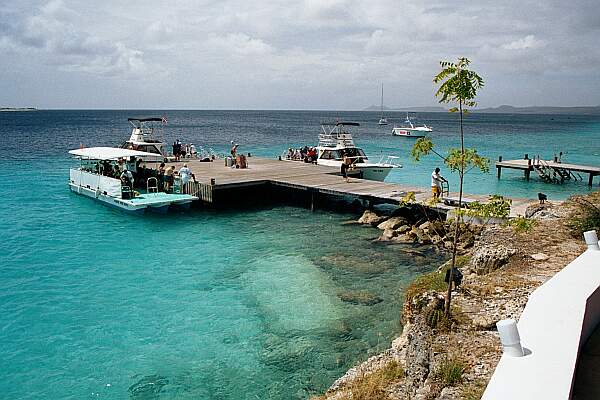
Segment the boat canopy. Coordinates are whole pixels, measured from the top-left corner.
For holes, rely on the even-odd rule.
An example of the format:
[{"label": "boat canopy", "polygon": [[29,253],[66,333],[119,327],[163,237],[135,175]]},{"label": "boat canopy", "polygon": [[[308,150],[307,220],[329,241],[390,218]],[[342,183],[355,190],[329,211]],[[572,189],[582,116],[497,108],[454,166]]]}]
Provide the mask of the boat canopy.
[{"label": "boat canopy", "polygon": [[106,147],[89,147],[91,148],[86,148],[71,150],[68,153],[79,158],[83,158],[97,160],[116,160],[122,158],[135,157],[161,159],[164,157],[160,154],[152,153],[134,150],[120,148]]},{"label": "boat canopy", "polygon": [[148,117],[146,118],[128,118],[128,121],[149,122],[162,122],[164,121],[164,117]]}]

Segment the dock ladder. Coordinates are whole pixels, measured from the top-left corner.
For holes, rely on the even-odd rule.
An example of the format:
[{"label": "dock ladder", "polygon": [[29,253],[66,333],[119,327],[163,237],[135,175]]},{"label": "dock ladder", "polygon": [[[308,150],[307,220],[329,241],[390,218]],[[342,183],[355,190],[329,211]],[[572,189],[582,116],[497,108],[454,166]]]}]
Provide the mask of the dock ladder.
[{"label": "dock ladder", "polygon": [[147,179],[147,193],[158,193],[158,179],[155,177],[151,177]]}]

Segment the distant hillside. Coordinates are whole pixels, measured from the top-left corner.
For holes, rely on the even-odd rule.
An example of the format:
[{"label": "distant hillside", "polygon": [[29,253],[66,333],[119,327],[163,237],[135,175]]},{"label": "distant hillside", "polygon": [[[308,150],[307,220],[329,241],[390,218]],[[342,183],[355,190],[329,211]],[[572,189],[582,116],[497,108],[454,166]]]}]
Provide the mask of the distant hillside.
[{"label": "distant hillside", "polygon": [[[385,106],[383,106],[384,111],[389,111],[412,112],[443,112],[448,111],[444,108],[439,106],[435,106],[431,107],[432,106],[412,107],[402,107],[392,108]],[[381,106],[372,105],[362,110],[365,111],[381,111]]]},{"label": "distant hillside", "polygon": [[32,107],[0,107],[0,112],[22,111],[37,111],[37,109]]},{"label": "distant hillside", "polygon": [[478,109],[473,110],[473,112],[486,113],[495,113],[518,114],[571,114],[594,115],[600,115],[600,106],[567,107],[554,107],[542,106],[520,107],[516,107],[508,105],[502,105],[498,107]]}]

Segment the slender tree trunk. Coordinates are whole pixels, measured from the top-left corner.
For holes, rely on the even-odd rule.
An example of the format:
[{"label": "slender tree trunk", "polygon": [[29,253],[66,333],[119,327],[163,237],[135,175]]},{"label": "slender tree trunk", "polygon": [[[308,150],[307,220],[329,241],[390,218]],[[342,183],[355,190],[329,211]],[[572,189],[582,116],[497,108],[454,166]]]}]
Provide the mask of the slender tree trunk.
[{"label": "slender tree trunk", "polygon": [[461,150],[461,162],[459,174],[459,201],[455,224],[455,229],[453,241],[453,245],[452,258],[447,292],[445,304],[445,314],[448,318],[450,314],[450,308],[452,292],[452,287],[454,274],[454,270],[456,263],[456,257],[459,234],[459,228],[461,216],[463,188],[464,166],[464,146],[463,123],[462,101],[459,100],[460,128]]}]

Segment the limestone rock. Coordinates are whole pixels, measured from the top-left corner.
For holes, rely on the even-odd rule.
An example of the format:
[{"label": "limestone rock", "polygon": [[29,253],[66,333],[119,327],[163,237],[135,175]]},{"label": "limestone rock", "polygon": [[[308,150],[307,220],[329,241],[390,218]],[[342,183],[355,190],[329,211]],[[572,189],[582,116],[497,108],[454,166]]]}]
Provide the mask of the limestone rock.
[{"label": "limestone rock", "polygon": [[536,261],[543,261],[548,259],[549,258],[546,254],[542,253],[535,253],[537,254],[532,254],[530,257]]},{"label": "limestone rock", "polygon": [[557,219],[561,217],[558,214],[554,209],[554,206],[550,203],[543,204],[534,204],[527,207],[525,213],[525,217],[534,219],[538,220],[549,219]]},{"label": "limestone rock", "polygon": [[402,217],[392,217],[387,220],[383,222],[382,222],[376,227],[379,229],[384,230],[389,229],[394,230],[406,224],[406,219]]},{"label": "limestone rock", "polygon": [[342,301],[353,304],[370,306],[379,303],[383,301],[383,299],[376,295],[367,291],[349,291],[338,294],[338,296]]},{"label": "limestone rock", "polygon": [[415,242],[415,238],[409,235],[405,234],[401,234],[391,239],[391,240],[395,242],[404,243],[413,243]]},{"label": "limestone rock", "polygon": [[412,227],[406,224],[405,224],[396,229],[396,230],[399,234],[403,234],[410,231]]},{"label": "limestone rock", "polygon": [[486,314],[481,314],[479,315],[475,315],[472,320],[472,323],[476,329],[481,330],[491,330],[495,328],[495,325],[498,319],[492,315]]},{"label": "limestone rock", "polygon": [[389,240],[396,236],[397,236],[397,232],[391,229],[385,229],[382,235],[381,234],[381,239]]},{"label": "limestone rock", "polygon": [[478,275],[481,275],[489,273],[501,267],[507,263],[510,257],[516,254],[516,250],[502,245],[495,245],[491,246],[484,246],[477,249],[470,260],[471,266]]},{"label": "limestone rock", "polygon": [[365,210],[362,216],[358,219],[358,223],[363,224],[368,224],[376,226],[386,219],[386,217],[380,216],[378,215],[374,212],[370,210]]}]

